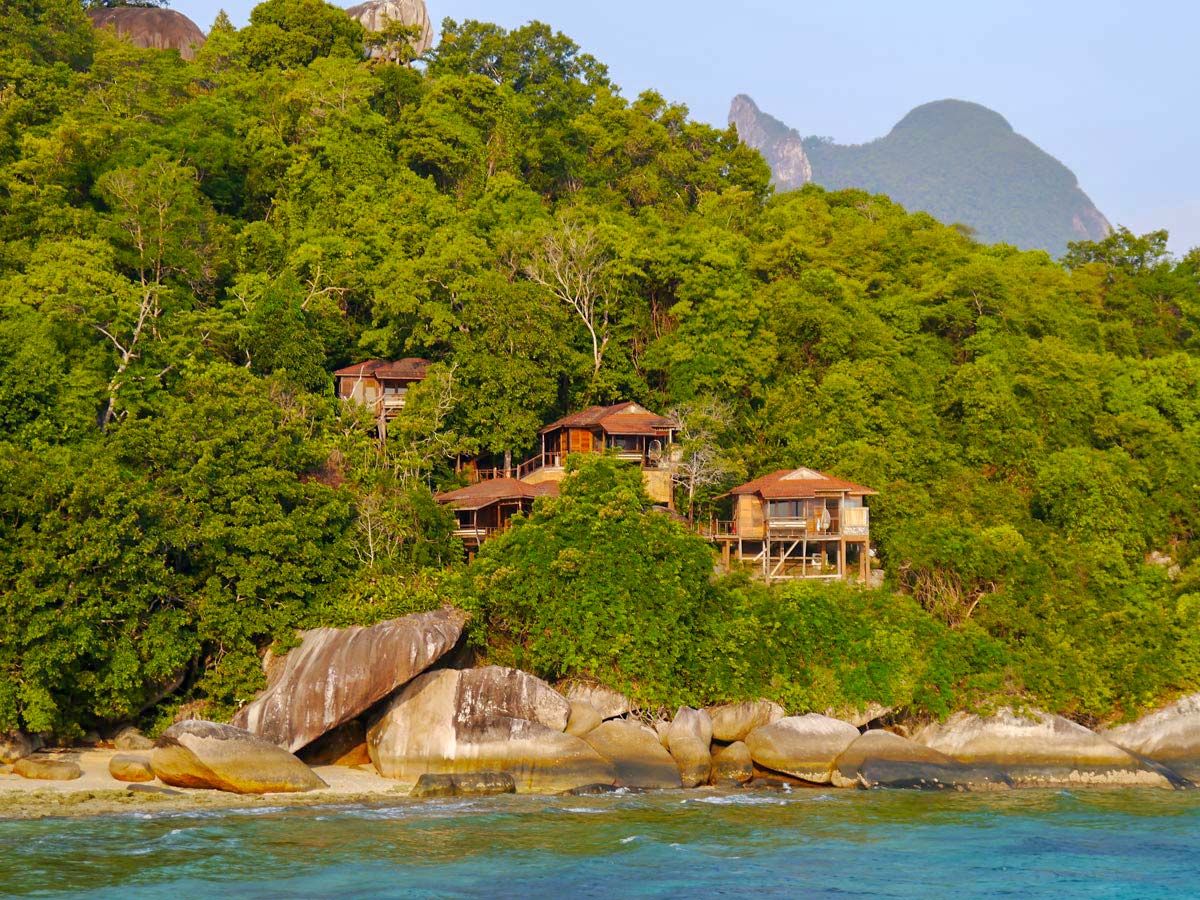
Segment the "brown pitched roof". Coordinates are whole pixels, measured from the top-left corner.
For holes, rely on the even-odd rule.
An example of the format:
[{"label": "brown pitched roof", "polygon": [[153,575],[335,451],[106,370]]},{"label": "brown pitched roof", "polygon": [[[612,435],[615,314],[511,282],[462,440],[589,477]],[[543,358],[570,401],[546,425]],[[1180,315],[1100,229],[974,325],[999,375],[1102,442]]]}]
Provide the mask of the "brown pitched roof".
[{"label": "brown pitched roof", "polygon": [[807,468],[799,468],[792,470],[781,470],[754,480],[733,489],[730,494],[756,494],[765,499],[804,499],[831,494],[844,493],[855,495],[874,495],[878,493],[873,489]]},{"label": "brown pitched roof", "polygon": [[405,358],[397,361],[369,360],[339,369],[332,374],[337,377],[372,377],[383,380],[393,379],[420,380],[425,378],[430,361],[420,358]]},{"label": "brown pitched roof", "polygon": [[563,428],[586,428],[599,427],[609,434],[621,434],[650,435],[662,430],[678,428],[677,424],[666,418],[653,413],[636,403],[630,401],[608,406],[593,406],[581,411],[566,416],[542,428],[539,435]]},{"label": "brown pitched roof", "polygon": [[449,505],[456,509],[471,510],[483,509],[495,503],[505,501],[532,500],[542,496],[558,496],[560,486],[554,482],[530,484],[511,478],[501,478],[483,481],[473,485],[437,495],[436,500],[440,503]]}]

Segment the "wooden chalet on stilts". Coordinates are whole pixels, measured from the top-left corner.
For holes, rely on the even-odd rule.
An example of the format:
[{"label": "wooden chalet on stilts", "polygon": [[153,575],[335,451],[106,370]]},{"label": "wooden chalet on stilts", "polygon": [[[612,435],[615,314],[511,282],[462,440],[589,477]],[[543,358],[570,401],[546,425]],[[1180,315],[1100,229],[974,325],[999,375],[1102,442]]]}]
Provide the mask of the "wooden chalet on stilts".
[{"label": "wooden chalet on stilts", "polygon": [[386,441],[388,422],[402,411],[406,404],[408,391],[412,385],[425,379],[430,361],[419,358],[405,358],[397,361],[369,360],[334,371],[337,397],[372,409],[375,414],[380,439]]},{"label": "wooden chalet on stilts", "polygon": [[734,500],[733,520],[712,527],[712,538],[721,544],[726,564],[732,557],[757,566],[765,582],[810,578],[829,579],[854,576],[867,582],[870,572],[870,515],[864,498],[878,493],[870,488],[807,468],[778,471],[733,489],[729,494]]}]

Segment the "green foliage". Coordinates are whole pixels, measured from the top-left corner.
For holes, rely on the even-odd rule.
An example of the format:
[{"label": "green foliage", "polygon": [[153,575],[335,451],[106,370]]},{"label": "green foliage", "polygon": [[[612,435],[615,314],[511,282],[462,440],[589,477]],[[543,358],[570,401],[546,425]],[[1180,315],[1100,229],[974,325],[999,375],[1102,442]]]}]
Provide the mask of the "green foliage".
[{"label": "green foliage", "polygon": [[[261,686],[260,654],[303,627],[364,623],[456,601],[476,611],[475,640],[489,656],[555,677],[597,676],[658,705],[769,695],[798,710],[884,703],[932,714],[1013,695],[1087,720],[1123,715],[1200,684],[1200,651],[1194,627],[1200,590],[1200,250],[1173,260],[1160,232],[1072,244],[1065,265],[1009,246],[985,246],[876,194],[815,188],[770,197],[766,164],[730,131],[706,127],[653,91],[626,101],[597,61],[552,29],[449,22],[424,71],[363,55],[360,25],[319,0],[266,0],[241,31],[220,17],[195,62],[95,33],[76,2],[17,0],[0,10],[0,730],[18,725],[67,735],[133,718],[163,724],[181,703],[220,716]],[[802,585],[772,590],[715,574],[709,546],[649,506],[635,474],[609,459],[595,459],[468,567],[436,491],[462,484],[458,464],[473,453],[522,461],[543,423],[588,404],[626,399],[678,413],[686,422],[677,492],[699,519],[729,516],[723,494],[737,482],[784,466],[811,465],[873,486],[872,533],[888,591]],[[371,413],[331,398],[331,371],[360,359],[412,355],[434,361],[380,445]]]},{"label": "green foliage", "polygon": [[540,500],[527,520],[485,545],[470,572],[468,605],[489,640],[489,658],[553,679],[585,674],[619,685],[650,703],[669,705],[679,699],[677,684],[687,684],[694,634],[711,609],[711,555],[705,543],[664,514],[647,514],[651,504],[644,491],[639,470],[609,455],[583,461],[572,458],[559,498]]}]

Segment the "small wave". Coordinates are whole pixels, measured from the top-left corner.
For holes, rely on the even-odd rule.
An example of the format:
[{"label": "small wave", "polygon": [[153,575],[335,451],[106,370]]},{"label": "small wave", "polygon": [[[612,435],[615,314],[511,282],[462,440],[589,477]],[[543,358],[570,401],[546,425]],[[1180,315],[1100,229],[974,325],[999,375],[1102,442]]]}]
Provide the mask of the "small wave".
[{"label": "small wave", "polygon": [[608,809],[592,807],[564,807],[559,810],[566,813],[591,814],[601,814],[609,812]]},{"label": "small wave", "polygon": [[639,840],[640,836],[638,835],[632,835],[620,839],[618,843],[624,844],[628,844],[633,842]]}]

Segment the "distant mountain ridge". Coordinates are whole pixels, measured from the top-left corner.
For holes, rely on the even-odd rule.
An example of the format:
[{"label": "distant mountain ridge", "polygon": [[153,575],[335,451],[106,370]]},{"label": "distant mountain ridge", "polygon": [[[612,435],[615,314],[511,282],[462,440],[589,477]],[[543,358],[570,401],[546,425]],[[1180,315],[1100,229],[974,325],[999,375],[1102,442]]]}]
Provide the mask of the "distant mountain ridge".
[{"label": "distant mountain ridge", "polygon": [[1069,241],[1101,240],[1112,231],[1110,223],[1081,189],[1073,171],[1015,131],[1005,117],[979,104],[957,100],[937,101],[914,108],[884,137],[859,145],[844,145],[816,137],[801,138],[798,131],[760,110],[750,97],[740,94],[731,104],[730,119],[745,144],[760,150],[771,166],[778,190],[795,189],[810,181],[830,189],[858,188],[887,195],[911,211],[924,210],[943,222],[968,224],[984,243],[1008,242],[1024,249],[1042,248],[1057,257],[1065,253]]}]

